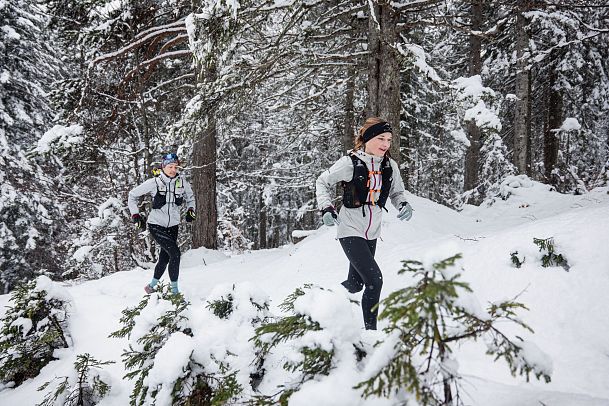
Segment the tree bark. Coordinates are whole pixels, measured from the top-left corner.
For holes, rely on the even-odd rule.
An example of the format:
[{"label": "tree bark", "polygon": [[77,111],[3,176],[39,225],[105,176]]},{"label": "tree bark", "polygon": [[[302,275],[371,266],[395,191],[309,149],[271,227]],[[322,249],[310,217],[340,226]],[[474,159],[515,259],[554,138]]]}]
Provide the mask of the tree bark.
[{"label": "tree bark", "polygon": [[560,128],[562,120],[562,96],[554,87],[556,80],[556,73],[553,69],[549,77],[548,97],[548,102],[547,119],[544,134],[544,162],[545,176],[547,181],[552,182],[552,173],[557,164],[559,147],[559,141],[558,134],[555,130]]},{"label": "tree bark", "polygon": [[516,78],[516,87],[515,92],[517,99],[515,103],[514,126],[513,153],[513,162],[517,169],[518,173],[530,175],[531,173],[529,147],[530,149],[530,73],[527,66],[529,62],[528,53],[528,47],[529,39],[526,30],[526,19],[523,13],[527,11],[527,1],[519,1],[519,9],[517,14],[516,27],[516,55],[517,59],[516,64],[517,69]]},{"label": "tree bark", "polygon": [[388,1],[371,1],[372,6],[369,11],[368,62],[368,81],[367,85],[368,97],[366,111],[368,117],[379,117],[387,121],[395,129],[390,152],[393,158],[399,163],[400,157],[400,85],[398,55],[394,48],[397,41],[397,30],[398,14]]},{"label": "tree bark", "polygon": [[260,190],[259,199],[259,207],[260,209],[259,218],[258,249],[267,249],[267,209],[265,205],[264,198],[264,190]]},{"label": "tree bark", "polygon": [[354,135],[354,123],[355,119],[354,108],[355,78],[355,70],[353,66],[349,66],[347,73],[348,76],[347,81],[347,85],[345,97],[345,113],[343,127],[342,147],[344,153],[353,147]]},{"label": "tree bark", "polygon": [[[193,144],[193,152],[192,156],[193,162],[192,181],[197,207],[197,216],[193,225],[192,237],[193,248],[205,247],[211,249],[217,249],[217,218],[216,191],[217,173],[216,175],[217,147],[216,143],[217,135],[216,121],[214,115],[208,114],[205,126]],[[212,82],[216,79],[217,69],[215,61],[198,71],[205,75],[208,82]]]},{"label": "tree bark", "polygon": [[[481,143],[481,135],[480,130],[473,120],[468,122],[466,127],[467,135],[470,144],[466,152],[464,174],[464,191],[471,190],[478,186],[479,180],[480,153]],[[469,65],[468,70],[469,76],[481,75],[481,40],[479,36],[470,34],[469,39]],[[471,19],[471,31],[481,31],[482,21],[482,0],[473,0],[471,3],[471,9],[470,13]],[[469,203],[476,203],[476,200]]]}]

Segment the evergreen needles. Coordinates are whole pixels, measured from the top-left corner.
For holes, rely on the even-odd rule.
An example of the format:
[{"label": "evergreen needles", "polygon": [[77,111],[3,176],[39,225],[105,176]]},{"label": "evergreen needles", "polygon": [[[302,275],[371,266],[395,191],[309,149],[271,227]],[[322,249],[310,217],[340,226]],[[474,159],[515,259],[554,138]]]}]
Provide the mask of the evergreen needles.
[{"label": "evergreen needles", "polygon": [[[257,349],[258,361],[261,365],[269,353],[283,343],[296,341],[309,333],[322,330],[320,324],[308,315],[296,310],[294,304],[301,297],[314,291],[324,290],[323,288],[306,285],[302,288],[297,288],[292,294],[287,297],[279,307],[283,310],[292,314],[264,324],[256,329],[256,334],[252,339]],[[290,397],[307,381],[321,375],[328,375],[333,367],[334,348],[328,350],[309,341],[309,344],[301,344],[297,350],[301,357],[292,357],[283,364],[283,368],[287,371],[297,373],[297,378],[295,382],[280,387],[276,394],[268,396],[256,396],[248,403],[252,405],[287,405]]]},{"label": "evergreen needles", "polygon": [[[54,391],[49,392],[38,406],[58,406],[95,405],[110,391],[110,384],[105,381],[100,374],[102,366],[113,363],[113,361],[99,361],[93,357],[88,353],[78,355],[74,365],[75,372],[73,376],[66,376],[54,379],[60,381]],[[37,389],[40,391],[47,389],[52,381],[48,381]]]},{"label": "evergreen needles", "polygon": [[561,254],[555,253],[555,246],[554,239],[551,237],[546,239],[534,238],[533,240],[534,244],[538,246],[540,252],[545,253],[542,257],[542,267],[560,266],[567,271],[571,268],[570,267],[565,257]]},{"label": "evergreen needles", "polygon": [[27,379],[37,376],[41,369],[54,359],[53,351],[58,348],[65,348],[69,346],[67,333],[68,311],[69,302],[65,298],[51,297],[43,287],[51,286],[52,282],[46,276],[42,276],[37,279],[21,285],[14,290],[11,295],[10,305],[2,321],[2,328],[0,336],[0,382],[17,386]]},{"label": "evergreen needles", "polygon": [[499,321],[510,321],[531,332],[531,328],[517,318],[516,311],[527,308],[521,303],[511,300],[490,304],[486,312],[472,304],[472,291],[468,284],[460,280],[461,274],[458,264],[461,254],[457,254],[426,267],[419,261],[405,261],[400,273],[411,273],[416,280],[414,285],[395,291],[382,301],[380,319],[389,320],[389,325],[385,330],[389,338],[376,346],[392,346],[392,358],[367,380],[355,386],[362,389],[365,398],[373,395],[388,397],[402,389],[414,394],[423,405],[463,404],[460,397],[460,376],[457,371],[456,362],[452,357],[454,344],[465,340],[483,338],[487,344],[487,354],[506,360],[513,374],[525,375],[528,379],[530,373],[549,382],[551,367],[528,362],[526,355],[531,346],[518,338],[512,339],[495,327]]},{"label": "evergreen needles", "polygon": [[[213,370],[193,358],[194,344],[191,340],[193,335],[186,314],[190,303],[185,301],[181,295],[172,294],[169,285],[159,284],[155,293],[148,295],[134,308],[126,308],[121,319],[122,328],[111,334],[111,337],[128,337],[130,342],[122,357],[127,373],[124,378],[136,381],[130,400],[131,405],[161,404],[186,405],[219,406],[238,396],[242,390],[236,379],[237,372],[221,361],[214,360],[216,365]],[[168,355],[173,358],[175,350],[183,350],[190,351],[183,357],[170,362],[182,362],[181,373],[169,381],[159,380],[150,374],[155,368],[159,369],[160,358],[166,360]],[[150,326],[151,315],[157,315],[161,313]],[[160,357],[161,351],[166,356]]]}]

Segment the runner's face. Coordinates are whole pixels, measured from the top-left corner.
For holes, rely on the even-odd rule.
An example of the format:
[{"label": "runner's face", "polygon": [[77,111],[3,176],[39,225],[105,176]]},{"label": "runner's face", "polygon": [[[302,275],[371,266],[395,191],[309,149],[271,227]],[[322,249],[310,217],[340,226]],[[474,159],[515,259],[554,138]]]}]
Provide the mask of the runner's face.
[{"label": "runner's face", "polygon": [[392,139],[392,134],[388,132],[382,133],[366,142],[364,151],[369,154],[374,155],[379,157],[383,157],[390,148]]},{"label": "runner's face", "polygon": [[171,163],[169,164],[168,164],[163,167],[163,171],[167,176],[171,177],[175,177],[177,173],[178,167],[179,166],[175,163]]}]

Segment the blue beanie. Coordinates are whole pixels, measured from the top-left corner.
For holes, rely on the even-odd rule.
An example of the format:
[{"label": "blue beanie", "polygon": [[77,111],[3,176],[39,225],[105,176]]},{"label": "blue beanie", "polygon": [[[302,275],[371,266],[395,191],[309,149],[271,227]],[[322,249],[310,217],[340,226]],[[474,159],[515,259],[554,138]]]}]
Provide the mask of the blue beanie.
[{"label": "blue beanie", "polygon": [[161,166],[164,167],[172,163],[175,163],[179,165],[179,161],[178,157],[176,153],[169,153],[164,155],[163,154],[162,159]]}]

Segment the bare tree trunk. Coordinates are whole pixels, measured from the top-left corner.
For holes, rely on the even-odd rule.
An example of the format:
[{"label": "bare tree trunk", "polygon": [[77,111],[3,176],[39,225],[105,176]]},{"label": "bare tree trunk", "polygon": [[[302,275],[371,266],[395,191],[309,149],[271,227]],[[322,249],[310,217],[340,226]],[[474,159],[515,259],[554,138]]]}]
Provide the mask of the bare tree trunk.
[{"label": "bare tree trunk", "polygon": [[[216,142],[217,136],[216,121],[214,115],[207,113],[207,125],[193,144],[193,166],[192,181],[197,207],[197,216],[194,222],[192,235],[193,243],[193,248],[205,247],[211,249],[217,249],[217,219],[216,188],[217,176],[216,171],[217,149]],[[208,81],[213,82],[216,78],[217,66],[213,63],[203,68]]]},{"label": "bare tree trunk", "polygon": [[397,41],[397,30],[398,14],[388,1],[371,1],[372,6],[369,11],[368,68],[368,82],[367,86],[368,94],[366,113],[368,117],[374,116],[382,118],[390,123],[395,132],[390,151],[393,158],[399,163],[400,157],[400,101],[399,97],[400,87],[398,56],[394,48]]},{"label": "bare tree trunk", "polygon": [[548,182],[552,182],[552,173],[557,164],[559,147],[559,143],[558,134],[555,130],[561,126],[562,118],[562,99],[561,95],[554,87],[556,79],[556,72],[552,70],[549,81],[548,94],[548,114],[544,134],[544,162],[545,176]]},{"label": "bare tree trunk", "polygon": [[345,113],[343,131],[342,144],[343,151],[346,152],[353,147],[354,135],[354,123],[355,119],[354,114],[354,104],[355,82],[355,70],[353,66],[349,66],[347,73],[348,74],[345,102]]},{"label": "bare tree trunk", "polygon": [[527,22],[523,13],[527,11],[527,1],[520,1],[516,24],[516,54],[517,60],[516,87],[515,91],[517,98],[515,103],[513,153],[513,162],[520,174],[531,174],[529,150],[530,146],[530,73],[527,66],[529,61],[528,54],[528,47],[529,39],[525,27]]},{"label": "bare tree trunk", "polygon": [[259,208],[260,212],[259,217],[259,222],[258,245],[258,249],[263,249],[267,248],[267,208],[266,208],[263,195],[264,195],[264,190],[260,190],[259,201]]},{"label": "bare tree trunk", "polygon": [[[355,83],[355,70],[354,66],[349,66],[347,73],[348,76],[347,81],[347,86],[345,96],[345,107],[342,137],[342,147],[343,153],[345,153],[354,146],[354,136],[355,118],[354,105]],[[344,192],[342,182],[336,183],[336,196],[342,196]],[[335,204],[337,211],[342,207],[342,200],[338,199]]]},{"label": "bare tree trunk", "polygon": [[[464,191],[471,190],[478,186],[479,180],[479,175],[481,139],[481,135],[480,130],[473,119],[467,123],[467,136],[470,143],[465,155],[464,186]],[[470,34],[469,39],[469,63],[468,72],[470,76],[480,75],[481,71],[481,38],[476,35]],[[471,3],[471,31],[481,31],[482,21],[482,0],[473,0]],[[476,203],[475,200],[469,203]]]}]

